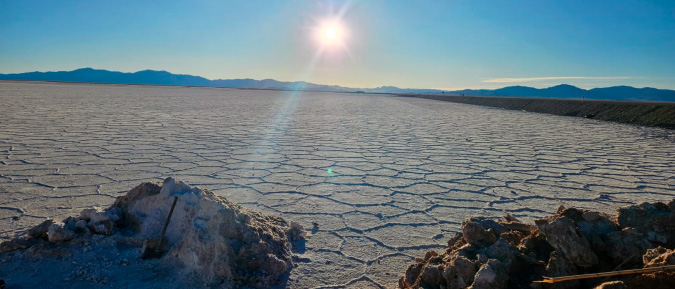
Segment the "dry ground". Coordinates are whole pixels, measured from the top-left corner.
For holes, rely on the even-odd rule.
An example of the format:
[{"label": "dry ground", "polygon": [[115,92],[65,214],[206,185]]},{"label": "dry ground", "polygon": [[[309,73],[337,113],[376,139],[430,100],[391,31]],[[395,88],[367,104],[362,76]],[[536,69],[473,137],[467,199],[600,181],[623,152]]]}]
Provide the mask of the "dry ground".
[{"label": "dry ground", "polygon": [[347,285],[359,288],[393,286],[408,262],[428,249],[439,248],[456,232],[462,219],[476,215],[499,217],[507,213],[528,220],[553,213],[560,204],[611,211],[622,205],[648,201],[666,201],[675,197],[675,131],[438,101],[382,95],[144,86],[0,82],[0,239],[50,217],[60,219],[93,205],[108,206],[116,196],[144,181],[172,176],[228,197],[252,208],[300,222],[314,233],[301,250],[301,259],[288,280],[288,288],[300,288]]}]

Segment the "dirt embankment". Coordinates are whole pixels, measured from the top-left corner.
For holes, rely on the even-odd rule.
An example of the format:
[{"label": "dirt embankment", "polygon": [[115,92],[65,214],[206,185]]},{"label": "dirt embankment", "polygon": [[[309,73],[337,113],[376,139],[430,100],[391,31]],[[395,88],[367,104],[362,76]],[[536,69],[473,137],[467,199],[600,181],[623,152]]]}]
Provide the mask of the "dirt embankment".
[{"label": "dirt embankment", "polygon": [[520,110],[566,116],[582,117],[645,126],[675,129],[675,103],[651,102],[612,101],[594,100],[551,99],[533,98],[501,97],[487,97],[440,95],[402,95],[453,102],[486,106],[515,110]]},{"label": "dirt embankment", "polygon": [[[675,199],[667,203],[646,203],[620,208],[615,216],[593,211],[560,207],[555,215],[536,220],[534,224],[523,223],[508,215],[502,220],[494,220],[478,217],[468,219],[462,223],[462,231],[448,242],[448,249],[443,252],[428,251],[424,257],[419,257],[409,266],[399,281],[399,289],[438,289],[483,288],[498,289],[502,288],[555,289],[592,288],[598,289],[619,288],[672,288],[675,281],[675,270],[665,270],[664,266],[675,265]],[[565,277],[581,274],[595,274],[604,272],[614,272],[605,278],[594,278]],[[548,284],[536,283],[546,277],[564,277],[560,282]],[[620,274],[616,271],[638,269],[643,274]]]}]

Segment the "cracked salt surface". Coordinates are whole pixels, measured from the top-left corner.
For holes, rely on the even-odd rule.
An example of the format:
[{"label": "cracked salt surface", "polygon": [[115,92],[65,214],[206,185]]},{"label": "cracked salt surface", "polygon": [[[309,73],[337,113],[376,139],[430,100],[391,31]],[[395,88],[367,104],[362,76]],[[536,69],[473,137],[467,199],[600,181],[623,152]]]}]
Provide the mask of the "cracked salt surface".
[{"label": "cracked salt surface", "polygon": [[464,218],[477,215],[500,217],[507,213],[528,221],[553,213],[560,204],[610,212],[625,204],[671,200],[675,195],[675,132],[667,130],[413,98],[374,95],[201,88],[2,82],[0,91],[0,240],[51,217],[57,219],[76,214],[86,207],[111,205],[115,197],[144,181],[174,176],[189,184],[202,186],[245,206],[296,221],[314,232],[286,283],[288,288],[303,288],[341,286],[359,288],[393,287],[409,262],[429,249],[442,249]]}]

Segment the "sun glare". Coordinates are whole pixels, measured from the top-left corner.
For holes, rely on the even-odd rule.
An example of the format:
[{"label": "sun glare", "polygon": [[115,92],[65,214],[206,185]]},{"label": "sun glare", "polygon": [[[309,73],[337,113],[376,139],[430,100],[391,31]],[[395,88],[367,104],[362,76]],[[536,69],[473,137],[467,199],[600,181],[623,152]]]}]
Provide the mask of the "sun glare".
[{"label": "sun glare", "polygon": [[336,29],[333,27],[329,27],[324,29],[324,39],[327,41],[332,41],[337,39],[338,37]]},{"label": "sun glare", "polygon": [[350,46],[354,40],[352,28],[343,18],[348,7],[344,6],[336,13],[321,13],[325,15],[312,17],[310,22],[304,27],[308,37],[305,39],[310,40],[307,44],[309,44],[316,50],[312,57],[311,64],[312,68],[319,63],[337,63],[353,56]]},{"label": "sun glare", "polygon": [[346,39],[346,30],[343,24],[339,21],[331,20],[333,21],[327,21],[321,24],[316,27],[317,37],[318,43],[325,48],[332,47],[337,48],[345,45]]}]

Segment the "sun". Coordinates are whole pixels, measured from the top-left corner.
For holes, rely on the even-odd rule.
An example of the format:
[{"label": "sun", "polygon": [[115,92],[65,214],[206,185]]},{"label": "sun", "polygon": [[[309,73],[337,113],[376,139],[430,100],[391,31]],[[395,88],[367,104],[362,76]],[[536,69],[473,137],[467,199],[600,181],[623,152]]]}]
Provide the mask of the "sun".
[{"label": "sun", "polygon": [[336,28],[334,27],[325,27],[323,32],[324,40],[327,42],[332,42],[338,39],[338,33]]},{"label": "sun", "polygon": [[331,21],[325,21],[316,27],[315,33],[317,41],[319,45],[325,48],[336,49],[340,47],[345,45],[347,40],[348,36],[347,30],[344,24],[337,20],[333,20]]}]

